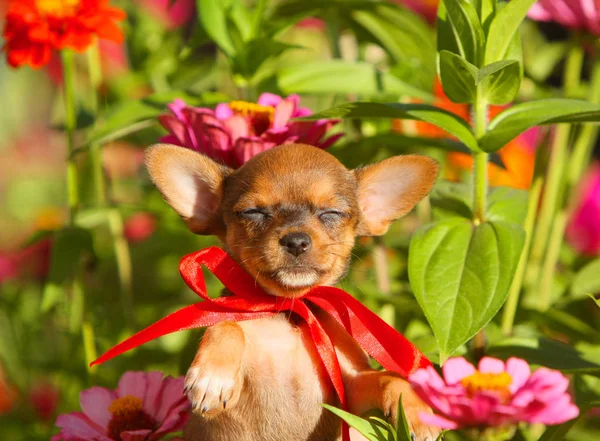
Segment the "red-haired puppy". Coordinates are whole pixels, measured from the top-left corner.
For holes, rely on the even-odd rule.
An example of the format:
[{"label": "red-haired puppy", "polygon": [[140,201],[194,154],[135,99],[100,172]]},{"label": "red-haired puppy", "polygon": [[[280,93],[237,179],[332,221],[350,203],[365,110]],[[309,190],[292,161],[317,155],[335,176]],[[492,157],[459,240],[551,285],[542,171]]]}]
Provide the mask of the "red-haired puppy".
[{"label": "red-haired puppy", "polygon": [[[438,173],[438,163],[423,155],[396,156],[358,170],[348,170],[329,153],[308,145],[293,144],[276,147],[254,157],[239,169],[233,170],[191,150],[171,145],[159,144],[147,149],[147,167],[152,179],[166,200],[183,219],[192,232],[204,235],[215,235],[222,241],[227,252],[250,274],[265,291],[276,296],[299,297],[317,285],[332,285],[339,281],[348,269],[352,249],[357,236],[383,235],[393,221],[408,213],[432,188]],[[334,441],[341,438],[340,420],[319,404],[324,403],[337,404],[334,391],[314,349],[306,327],[292,315],[280,314],[272,318],[222,323],[207,329],[186,379],[188,395],[195,412],[184,434],[188,441]],[[368,357],[352,338],[328,315],[316,310],[333,341],[340,363],[350,411],[358,415],[376,407],[395,421],[398,400],[401,393],[415,441],[435,441],[438,431],[422,424],[416,414],[429,410],[411,390],[407,382],[394,373],[370,369]]]}]

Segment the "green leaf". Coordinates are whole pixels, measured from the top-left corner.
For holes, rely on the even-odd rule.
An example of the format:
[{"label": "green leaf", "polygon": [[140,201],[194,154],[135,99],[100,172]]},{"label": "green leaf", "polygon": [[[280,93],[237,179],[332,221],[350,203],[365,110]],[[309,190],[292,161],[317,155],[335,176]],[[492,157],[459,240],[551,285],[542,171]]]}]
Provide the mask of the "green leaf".
[{"label": "green leaf", "polygon": [[595,298],[595,296],[590,294],[591,295],[588,295],[596,304],[600,309],[600,299]]},{"label": "green leaf", "polygon": [[586,265],[575,275],[571,287],[571,294],[579,297],[584,295],[600,293],[600,258],[597,258]]},{"label": "green leaf", "polygon": [[488,348],[489,355],[505,359],[509,357],[513,356],[525,359],[530,363],[536,364],[559,370],[566,373],[579,373],[600,374],[600,365],[597,359],[592,355],[582,353],[572,346],[555,340],[551,340],[543,338],[510,338],[493,345]]},{"label": "green leaf", "polygon": [[440,350],[440,359],[442,363],[460,346],[476,334],[498,311],[505,300],[519,260],[524,241],[524,230],[518,225],[506,222],[486,222],[475,226],[467,219],[453,219],[425,226],[418,230],[411,241],[409,255],[409,278],[416,297],[436,337]]},{"label": "green leaf", "polygon": [[463,183],[458,183],[446,181],[438,181],[435,185],[429,196],[432,207],[433,218],[436,220],[450,219],[458,217],[462,217],[470,221],[473,217],[471,206],[472,192],[471,186]]},{"label": "green leaf", "polygon": [[497,0],[471,0],[480,18],[480,21],[483,25],[484,31],[489,28],[489,23],[495,14]]},{"label": "green leaf", "polygon": [[[495,71],[491,73],[484,73],[485,76],[481,75],[483,70],[481,70],[479,80],[482,91],[482,95],[488,103],[496,105],[502,105],[510,103],[515,99],[519,91],[521,83],[521,68],[519,64],[516,60],[498,62],[490,65]],[[503,67],[497,68],[499,63],[505,64]]]},{"label": "green leaf", "polygon": [[514,36],[517,32],[519,27],[525,18],[529,10],[536,0],[512,0],[496,12],[495,16],[490,23],[485,50],[484,66],[498,61],[504,60]]},{"label": "green leaf", "polygon": [[229,17],[236,26],[241,36],[243,41],[246,42],[250,40],[252,36],[252,17],[248,8],[244,5],[242,1],[238,0],[234,0],[229,11]]},{"label": "green leaf", "polygon": [[524,190],[506,187],[496,187],[491,190],[488,197],[488,206],[486,215],[486,219],[493,221],[502,221],[514,223],[519,225],[523,225],[527,214],[528,202],[528,192]]},{"label": "green leaf", "polygon": [[373,424],[366,420],[343,410],[334,407],[326,404],[322,404],[322,406],[333,413],[339,417],[344,421],[351,427],[358,431],[370,441],[381,441],[386,439],[384,438],[380,438],[378,435],[376,430],[374,430]]},{"label": "green leaf", "polygon": [[596,122],[600,121],[600,106],[587,101],[570,99],[546,99],[517,104],[505,110],[494,118],[489,124],[487,134],[480,139],[481,149],[487,152],[497,151],[513,139],[531,127],[548,124],[559,123]]},{"label": "green leaf", "polygon": [[77,268],[81,263],[81,259],[85,253],[93,254],[92,236],[90,232],[81,228],[71,227],[56,231],[52,247],[48,280],[44,288],[42,304],[42,311],[46,312],[52,308],[63,295],[62,285],[73,276]]},{"label": "green leaf", "polygon": [[359,94],[369,96],[385,94],[395,94],[399,96],[408,96],[415,97],[430,101],[432,97],[427,93],[387,73],[378,70],[373,64],[364,62],[347,62],[340,60],[331,60],[319,62],[298,64],[280,69],[278,73],[278,86],[286,93],[338,94]]},{"label": "green leaf", "polygon": [[412,441],[411,433],[405,411],[404,410],[402,399],[402,393],[399,399],[398,406],[396,426],[397,438],[398,441]]},{"label": "green leaf", "polygon": [[472,4],[467,0],[443,0],[447,16],[444,22],[444,26],[450,25],[458,50],[457,54],[467,61],[476,66],[480,65],[481,61],[485,36],[477,12]]},{"label": "green leaf", "polygon": [[422,104],[380,103],[370,102],[351,102],[336,107],[319,112],[308,117],[303,118],[300,120],[311,120],[327,118],[384,118],[417,120],[427,122],[433,124],[449,133],[457,138],[470,149],[474,151],[479,151],[478,145],[469,125],[466,121],[454,114],[443,109],[434,106]]},{"label": "green leaf", "polygon": [[440,72],[440,77],[444,91],[450,100],[456,103],[474,103],[476,92],[476,80],[478,73],[478,68],[459,56],[448,51],[444,50],[440,52],[439,66]]},{"label": "green leaf", "polygon": [[227,1],[221,0],[197,0],[197,4],[198,16],[200,23],[210,37],[219,47],[222,51],[230,57],[235,54],[235,50],[234,45],[228,30],[227,15],[226,9],[229,5]]},{"label": "green leaf", "polygon": [[374,3],[372,8],[353,11],[351,15],[352,19],[372,35],[375,39],[390,55],[397,62],[418,61],[434,66],[436,49],[434,37],[429,25],[413,12],[392,3]]},{"label": "green leaf", "polygon": [[272,58],[275,58],[281,55],[286,51],[290,49],[297,49],[302,48],[301,46],[289,44],[274,40],[271,38],[260,38],[249,42],[233,57],[232,64],[234,72],[242,75],[248,79],[252,78],[266,61]]}]

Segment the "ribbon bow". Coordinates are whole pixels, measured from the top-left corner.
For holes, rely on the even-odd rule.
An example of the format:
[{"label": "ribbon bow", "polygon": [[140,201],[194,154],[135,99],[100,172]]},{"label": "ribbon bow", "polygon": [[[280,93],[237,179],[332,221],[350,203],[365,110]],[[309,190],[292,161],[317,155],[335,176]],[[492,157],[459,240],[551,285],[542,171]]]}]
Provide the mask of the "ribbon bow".
[{"label": "ribbon bow", "polygon": [[[330,379],[342,406],[346,409],[346,401],[341,372],[332,341],[310,308],[310,304],[316,305],[331,315],[357,342],[362,348],[385,368],[406,377],[416,370],[430,365],[429,361],[414,345],[349,294],[335,287],[321,286],[314,288],[300,298],[293,299],[268,295],[257,285],[255,280],[247,273],[224,251],[217,247],[211,247],[185,256],[180,263],[180,272],[187,285],[205,301],[200,302],[183,308],[167,316],[115,346],[91,363],[91,366],[103,363],[123,353],[159,337],[181,330],[211,326],[223,321],[241,321],[269,317],[285,311],[294,312],[306,322],[321,361]],[[233,295],[213,299],[208,296],[202,272],[202,264],[215,275]],[[344,439],[348,439],[347,430],[344,430]]]}]

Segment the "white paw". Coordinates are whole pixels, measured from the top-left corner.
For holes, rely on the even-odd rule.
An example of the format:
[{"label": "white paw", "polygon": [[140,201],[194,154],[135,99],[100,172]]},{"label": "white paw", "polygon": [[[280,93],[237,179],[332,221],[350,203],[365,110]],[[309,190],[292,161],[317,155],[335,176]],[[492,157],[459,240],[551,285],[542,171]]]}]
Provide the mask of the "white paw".
[{"label": "white paw", "polygon": [[192,366],[188,371],[185,381],[185,391],[191,403],[194,412],[199,413],[204,416],[212,416],[234,406],[237,402],[240,395],[242,384],[241,375],[237,372],[232,371],[222,368],[218,369],[214,369],[209,366]]}]

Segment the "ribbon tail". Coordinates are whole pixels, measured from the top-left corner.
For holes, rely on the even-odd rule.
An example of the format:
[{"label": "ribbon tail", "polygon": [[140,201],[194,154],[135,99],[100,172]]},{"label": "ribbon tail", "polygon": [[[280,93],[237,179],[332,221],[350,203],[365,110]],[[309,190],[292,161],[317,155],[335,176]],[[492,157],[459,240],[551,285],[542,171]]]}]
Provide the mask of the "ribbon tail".
[{"label": "ribbon tail", "polygon": [[92,366],[101,364],[121,354],[162,336],[178,331],[201,327],[211,326],[222,321],[228,320],[233,321],[241,321],[270,316],[274,314],[270,312],[243,312],[227,309],[227,308],[211,302],[201,302],[183,308],[165,317],[132,336],[110,349],[89,365]]},{"label": "ribbon tail", "polygon": [[431,364],[427,358],[409,341],[397,331],[345,291],[330,287],[319,287],[312,292],[308,299],[332,315],[350,334],[358,343],[366,351],[386,369],[397,372],[406,377],[419,368],[425,367]]},{"label": "ribbon tail", "polygon": [[[309,308],[302,302],[296,302],[291,309],[302,317],[308,326],[314,344],[323,366],[326,370],[335,391],[339,398],[342,409],[347,410],[347,405],[341,370],[339,364],[335,348],[329,336],[318,320]],[[349,427],[346,423],[342,421],[342,441],[350,441]]]}]

